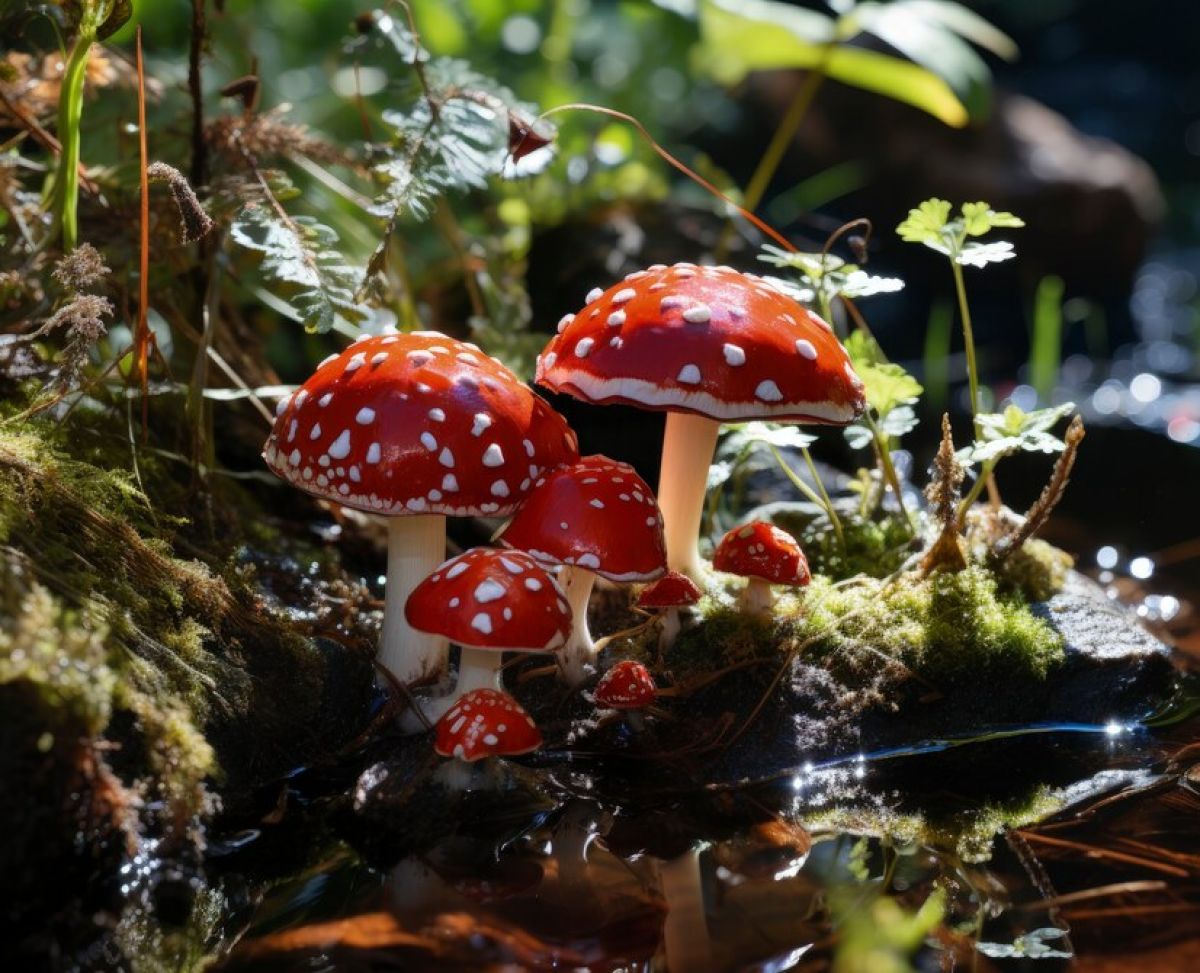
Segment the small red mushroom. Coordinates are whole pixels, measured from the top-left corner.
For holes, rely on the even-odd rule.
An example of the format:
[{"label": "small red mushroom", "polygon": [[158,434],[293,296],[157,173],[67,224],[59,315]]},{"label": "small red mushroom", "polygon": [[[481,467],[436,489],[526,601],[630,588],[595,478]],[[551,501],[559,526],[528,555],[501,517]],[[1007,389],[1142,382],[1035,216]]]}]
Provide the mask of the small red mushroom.
[{"label": "small red mushroom", "polygon": [[452,787],[464,787],[467,779],[464,765],[495,757],[519,756],[539,749],[543,741],[542,735],[533,720],[514,698],[501,691],[486,688],[474,690],[462,697],[436,723],[434,750],[438,755],[453,758],[454,762],[442,778]]},{"label": "small red mushroom", "polygon": [[270,469],[289,483],[326,500],[389,518],[388,578],[380,661],[399,681],[408,682],[438,674],[446,665],[446,639],[414,632],[404,620],[404,604],[412,590],[445,558],[445,516],[505,516],[512,512],[543,471],[577,458],[577,440],[563,419],[504,366],[475,347],[433,331],[361,338],[342,352],[328,357],[302,387],[279,402],[275,423],[262,455]]},{"label": "small red mushroom", "polygon": [[570,639],[559,654],[564,677],[572,686],[582,683],[586,666],[594,660],[596,649],[587,626],[587,605],[597,575],[618,583],[649,581],[665,572],[665,553],[661,517],[652,490],[631,467],[596,454],[549,472],[537,481],[521,507],[499,539],[503,544],[525,551],[545,565],[561,565],[560,579],[573,613],[574,625]]},{"label": "small red mushroom", "polygon": [[739,609],[754,615],[768,615],[774,602],[771,584],[799,587],[809,584],[810,575],[806,557],[793,537],[770,523],[754,521],[731,530],[722,538],[714,554],[713,565],[717,570],[746,577],[748,582],[736,601]]},{"label": "small red mushroom", "polygon": [[405,606],[406,617],[413,630],[441,635],[461,646],[458,680],[453,694],[425,708],[431,719],[465,695],[481,688],[498,689],[502,654],[507,650],[550,654],[562,646],[571,628],[571,610],[557,581],[530,556],[520,551],[475,548],[445,562],[414,589]]},{"label": "small red mushroom", "polygon": [[642,664],[633,660],[621,660],[606,672],[597,685],[594,695],[595,704],[601,708],[622,711],[631,728],[641,729],[644,711],[652,707],[658,697],[658,690],[650,671]]},{"label": "small red mushroom", "polygon": [[660,654],[669,651],[680,630],[679,610],[697,604],[702,593],[695,583],[686,575],[670,570],[665,576],[643,589],[637,601],[637,607],[657,612],[660,620],[660,629],[658,645]]},{"label": "small red mushroom", "polygon": [[709,467],[721,422],[756,419],[847,425],[865,409],[864,389],[843,347],[827,324],[763,278],[728,268],[679,263],[673,266],[654,265],[605,290],[594,288],[581,311],[565,316],[538,361],[537,383],[595,404],[622,403],[668,413],[663,445],[659,490],[670,568],[701,582],[703,573],[696,545]]}]

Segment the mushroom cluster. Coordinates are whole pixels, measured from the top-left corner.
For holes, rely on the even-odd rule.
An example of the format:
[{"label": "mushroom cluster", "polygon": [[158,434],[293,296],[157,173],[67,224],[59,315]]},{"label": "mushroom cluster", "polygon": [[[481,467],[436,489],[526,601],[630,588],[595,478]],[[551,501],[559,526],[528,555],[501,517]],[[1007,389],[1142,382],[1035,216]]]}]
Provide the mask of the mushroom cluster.
[{"label": "mushroom cluster", "polygon": [[[365,337],[321,363],[312,377],[280,402],[263,457],[275,474],[317,497],[388,519],[389,549],[381,663],[406,685],[435,679],[446,667],[450,640],[461,648],[455,690],[427,704],[426,715],[437,722],[436,749],[462,762],[527,751],[541,741],[532,719],[501,691],[502,652],[554,653],[565,682],[579,687],[595,668],[597,649],[588,626],[589,600],[598,577],[614,584],[645,584],[636,605],[658,616],[660,659],[680,629],[679,612],[698,602],[708,574],[699,557],[698,536],[708,468],[721,422],[760,419],[845,425],[864,409],[864,388],[831,328],[772,281],[728,268],[681,264],[652,266],[607,289],[594,288],[580,311],[566,315],[538,360],[536,379],[543,386],[594,403],[624,403],[668,413],[657,496],[632,467],[600,455],[580,457],[576,438],[563,418],[507,368],[472,345],[433,331]],[[772,584],[807,584],[808,565],[794,540],[767,523],[751,523],[731,531],[716,549],[713,567],[749,578],[737,602],[748,613],[765,614],[773,603]],[[651,672],[633,660],[616,660],[594,689],[597,705],[635,714],[659,694]],[[445,561],[447,516],[511,518],[498,534],[499,548],[476,548]]]}]

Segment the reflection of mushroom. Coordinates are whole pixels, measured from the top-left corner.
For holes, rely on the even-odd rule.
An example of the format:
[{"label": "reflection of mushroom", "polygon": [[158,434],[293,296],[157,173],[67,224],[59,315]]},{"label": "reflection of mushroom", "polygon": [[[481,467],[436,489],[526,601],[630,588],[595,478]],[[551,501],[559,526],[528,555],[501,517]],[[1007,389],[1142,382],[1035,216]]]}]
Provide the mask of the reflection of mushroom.
[{"label": "reflection of mushroom", "polygon": [[739,609],[752,615],[767,616],[774,603],[772,583],[798,587],[809,584],[810,576],[806,557],[793,537],[771,524],[759,520],[730,530],[721,540],[714,554],[713,565],[717,570],[749,578],[736,603]]},{"label": "reflection of mushroom", "polygon": [[446,665],[446,639],[413,631],[405,622],[403,606],[412,590],[445,558],[445,516],[505,516],[513,511],[541,472],[577,457],[576,440],[563,419],[502,365],[472,346],[430,331],[365,338],[325,360],[299,390],[279,403],[274,427],[263,452],[267,464],[280,478],[317,496],[389,519],[388,575],[380,661],[399,681],[410,682],[438,674]]},{"label": "reflection of mushroom", "polygon": [[498,689],[503,651],[550,653],[561,647],[571,627],[570,610],[557,583],[535,560],[523,552],[475,548],[444,563],[414,590],[405,607],[407,620],[415,630],[443,635],[461,647],[458,680],[453,694],[424,707],[428,717],[434,719],[459,698],[476,689]]},{"label": "reflection of mushroom", "polygon": [[465,789],[470,779],[469,771],[471,763],[497,757],[519,756],[539,749],[542,743],[542,735],[530,716],[512,696],[494,689],[477,689],[461,697],[437,722],[434,749],[437,754],[454,759],[440,772],[442,779],[448,786]]},{"label": "reflection of mushroom", "polygon": [[564,677],[573,687],[584,681],[586,665],[593,661],[597,650],[586,625],[588,602],[597,574],[615,582],[649,581],[663,574],[665,559],[661,519],[652,491],[630,466],[599,456],[590,456],[546,474],[537,483],[500,538],[502,543],[527,552],[542,563],[563,565],[560,577],[575,619],[571,636],[560,654]]},{"label": "reflection of mushroom", "polygon": [[654,704],[658,696],[658,690],[653,678],[646,666],[633,660],[621,660],[607,671],[597,684],[594,695],[595,702],[598,707],[623,712],[630,726],[637,730],[641,728],[643,712]]},{"label": "reflection of mushroom", "polygon": [[701,597],[701,591],[687,576],[671,570],[662,578],[643,589],[637,601],[637,607],[658,612],[660,628],[658,647],[660,658],[672,647],[681,627],[679,616],[680,609],[695,605]]},{"label": "reflection of mushroom", "polygon": [[701,848],[696,848],[672,860],[659,863],[660,886],[667,908],[663,931],[663,945],[667,970],[691,973],[709,973],[719,968],[716,952],[709,928],[701,865]]},{"label": "reflection of mushroom", "polygon": [[762,419],[846,425],[859,416],[865,405],[864,391],[846,353],[826,323],[762,279],[727,268],[680,264],[653,266],[606,290],[592,290],[582,311],[566,317],[538,360],[537,381],[546,387],[595,403],[623,403],[669,413],[663,445],[659,490],[670,567],[700,581],[703,571],[696,546],[708,470],[721,422]]}]

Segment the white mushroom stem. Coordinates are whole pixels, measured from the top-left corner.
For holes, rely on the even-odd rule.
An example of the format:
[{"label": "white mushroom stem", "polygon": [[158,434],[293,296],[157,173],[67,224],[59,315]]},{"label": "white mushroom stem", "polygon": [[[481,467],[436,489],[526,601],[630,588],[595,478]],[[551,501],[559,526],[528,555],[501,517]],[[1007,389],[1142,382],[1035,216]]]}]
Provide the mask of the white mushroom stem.
[{"label": "white mushroom stem", "polygon": [[770,583],[761,578],[750,577],[747,584],[740,594],[737,600],[737,608],[741,611],[751,615],[764,617],[769,615],[774,604],[774,593]]},{"label": "white mushroom stem", "polygon": [[658,502],[662,513],[669,568],[686,575],[702,587],[705,582],[705,569],[698,552],[698,538],[706,491],[708,472],[716,446],[720,425],[716,420],[691,414],[670,412],[667,416],[663,442],[658,491]]},{"label": "white mushroom stem", "polygon": [[660,657],[671,649],[681,629],[681,622],[679,616],[679,608],[672,607],[664,610],[660,616],[660,628],[658,640],[658,648]]},{"label": "white mushroom stem", "polygon": [[694,849],[677,858],[659,865],[660,888],[667,906],[663,930],[663,943],[667,970],[685,970],[691,973],[709,973],[719,967],[708,925],[707,910],[704,896],[700,855],[700,849]]},{"label": "white mushroom stem", "polygon": [[590,570],[576,566],[564,565],[560,570],[558,580],[565,593],[572,615],[572,631],[566,643],[558,653],[559,662],[563,677],[569,686],[576,687],[583,683],[587,675],[585,666],[594,662],[597,652],[588,627],[587,613],[590,596],[597,576]]},{"label": "white mushroom stem", "polygon": [[388,560],[384,615],[379,660],[398,681],[408,684],[436,676],[446,669],[449,642],[443,637],[415,631],[405,618],[405,604],[413,590],[446,559],[446,517],[438,513],[388,518]]},{"label": "white mushroom stem", "polygon": [[457,681],[453,691],[443,696],[420,701],[414,700],[413,704],[420,707],[422,714],[429,723],[435,723],[464,695],[478,689],[501,689],[502,651],[462,646]]}]

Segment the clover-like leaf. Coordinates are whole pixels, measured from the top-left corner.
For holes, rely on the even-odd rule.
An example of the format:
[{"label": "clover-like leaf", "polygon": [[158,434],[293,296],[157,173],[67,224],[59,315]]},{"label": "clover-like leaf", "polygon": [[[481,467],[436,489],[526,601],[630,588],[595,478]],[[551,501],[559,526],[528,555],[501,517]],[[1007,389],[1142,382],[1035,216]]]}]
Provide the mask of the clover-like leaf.
[{"label": "clover-like leaf", "polygon": [[931,246],[942,243],[942,235],[950,221],[951,204],[947,201],[936,198],[932,198],[921,203],[915,208],[910,210],[908,216],[897,228],[897,232],[904,241],[924,243]]},{"label": "clover-like leaf", "polygon": [[885,277],[873,275],[861,270],[854,270],[845,274],[838,291],[840,295],[851,299],[862,298],[884,293],[894,293],[903,289],[905,285],[903,279]]},{"label": "clover-like leaf", "polygon": [[962,220],[965,233],[969,236],[980,236],[994,228],[1001,227],[1022,227],[1026,224],[1020,218],[1009,212],[1000,212],[993,210],[987,202],[963,203],[962,210]]},{"label": "clover-like leaf", "polygon": [[850,335],[845,344],[855,370],[864,384],[868,403],[883,420],[896,408],[915,403],[923,391],[922,385],[899,365],[888,361],[873,338],[860,330]]},{"label": "clover-like leaf", "polygon": [[739,452],[746,446],[760,443],[778,448],[804,449],[809,447],[816,441],[816,437],[800,430],[797,426],[757,421],[732,425],[723,445],[725,449],[734,452]]},{"label": "clover-like leaf", "polygon": [[1067,931],[1056,927],[1044,927],[1016,937],[1011,944],[1004,943],[978,942],[976,947],[980,953],[991,958],[1016,958],[1020,957],[1039,958],[1073,958],[1072,951],[1056,948],[1048,944],[1052,941],[1059,941],[1066,945]]},{"label": "clover-like leaf", "polygon": [[1054,407],[1027,412],[1014,405],[1009,405],[1002,413],[982,414],[977,417],[981,438],[958,453],[960,461],[971,464],[993,461],[1018,452],[1033,452],[1050,453],[1061,452],[1065,447],[1063,441],[1049,430],[1075,410],[1075,403],[1065,403]]},{"label": "clover-like leaf", "polygon": [[1005,241],[994,241],[989,243],[970,242],[966,243],[954,258],[958,264],[968,266],[983,267],[991,263],[998,263],[1012,258],[1016,255],[1012,244]]}]

